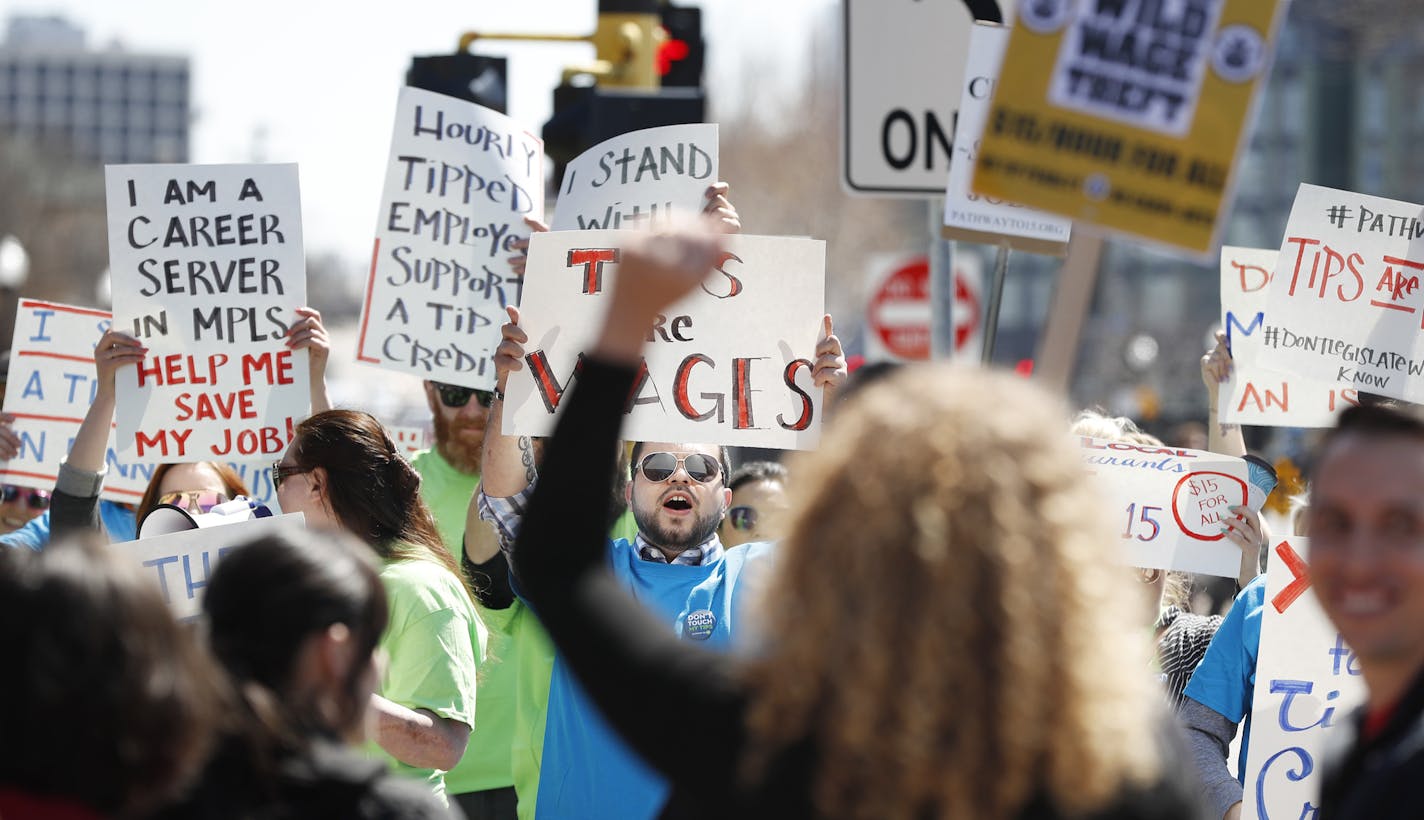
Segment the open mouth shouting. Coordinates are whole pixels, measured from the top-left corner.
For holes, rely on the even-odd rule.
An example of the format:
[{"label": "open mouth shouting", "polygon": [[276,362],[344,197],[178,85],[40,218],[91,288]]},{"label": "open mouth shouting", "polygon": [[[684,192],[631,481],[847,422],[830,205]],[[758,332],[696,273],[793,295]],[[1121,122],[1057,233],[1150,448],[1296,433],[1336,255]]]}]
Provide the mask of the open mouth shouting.
[{"label": "open mouth shouting", "polygon": [[695,507],[690,494],[682,490],[676,490],[665,495],[661,507],[665,510],[679,516],[691,513]]}]

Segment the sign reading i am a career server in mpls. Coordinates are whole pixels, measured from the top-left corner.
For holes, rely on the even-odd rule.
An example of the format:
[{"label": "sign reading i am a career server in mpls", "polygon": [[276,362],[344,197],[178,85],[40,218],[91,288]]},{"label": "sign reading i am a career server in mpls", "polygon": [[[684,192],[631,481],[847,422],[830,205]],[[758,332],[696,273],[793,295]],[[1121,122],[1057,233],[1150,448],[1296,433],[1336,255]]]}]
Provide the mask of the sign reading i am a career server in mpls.
[{"label": "sign reading i am a career server in mpls", "polygon": [[1254,97],[1269,64],[1270,45],[1284,14],[1284,0],[1093,0],[1035,0],[1019,7],[978,156],[973,185],[975,193],[1004,199],[1203,256],[1216,245]]},{"label": "sign reading i am a career server in mpls", "polygon": [[270,459],[284,452],[296,422],[309,411],[310,386],[307,351],[287,349],[285,335],[296,318],[295,309],[306,303],[305,272],[297,166],[293,164],[245,165],[124,165],[105,168],[114,326],[139,338],[149,349],[142,364],[117,371],[116,444],[121,455],[143,461],[179,462]]}]

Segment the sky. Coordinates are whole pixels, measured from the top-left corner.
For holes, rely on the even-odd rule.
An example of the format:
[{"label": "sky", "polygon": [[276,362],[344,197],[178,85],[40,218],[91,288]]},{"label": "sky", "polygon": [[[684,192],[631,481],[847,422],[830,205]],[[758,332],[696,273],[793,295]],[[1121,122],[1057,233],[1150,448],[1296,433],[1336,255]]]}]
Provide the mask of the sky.
[{"label": "sky", "polygon": [[[91,48],[118,42],[128,51],[189,55],[191,60],[194,119],[189,156],[194,163],[297,162],[300,169],[307,253],[336,253],[354,267],[368,264],[397,94],[411,55],[451,53],[464,31],[581,34],[593,31],[597,0],[508,0],[503,3],[406,0],[396,3],[354,3],[331,0],[248,0],[238,3],[203,0],[55,0],[4,4],[0,13],[59,15],[86,29]],[[701,0],[708,48],[708,83],[714,106],[718,87],[736,88],[750,57],[777,67],[769,82],[790,90],[803,74],[812,21],[837,3],[833,0]],[[564,65],[592,58],[592,47],[585,44],[519,44],[490,41],[474,51],[508,56],[511,81],[509,113],[537,133],[550,111],[552,90]]]}]

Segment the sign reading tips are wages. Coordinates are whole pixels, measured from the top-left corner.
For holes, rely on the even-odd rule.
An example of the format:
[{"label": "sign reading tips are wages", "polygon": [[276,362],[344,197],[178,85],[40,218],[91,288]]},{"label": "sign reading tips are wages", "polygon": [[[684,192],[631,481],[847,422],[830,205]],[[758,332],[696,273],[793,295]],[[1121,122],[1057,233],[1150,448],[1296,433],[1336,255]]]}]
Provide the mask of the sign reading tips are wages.
[{"label": "sign reading tips are wages", "polygon": [[513,275],[507,260],[515,242],[530,235],[523,218],[543,216],[543,143],[515,120],[472,103],[407,86],[400,93],[358,343],[358,361],[446,383],[488,389],[496,383],[492,357],[506,305],[519,305],[521,280]]},{"label": "sign reading tips are wages", "polygon": [[284,451],[296,421],[308,411],[310,390],[306,352],[287,349],[284,338],[306,296],[297,166],[289,165],[135,165],[106,167],[107,210],[115,326],[137,336],[150,350],[142,365],[118,369],[116,414],[119,452],[141,460],[170,462],[270,458]]},{"label": "sign reading tips are wages", "polygon": [[1270,371],[1244,362],[1258,362],[1265,335],[1266,318],[1277,312],[1268,305],[1269,286],[1274,277],[1278,254],[1277,250],[1223,246],[1221,257],[1221,291],[1222,321],[1235,364],[1227,381],[1219,387],[1219,417],[1223,422],[1258,426],[1321,427],[1332,425],[1338,412],[1358,401],[1356,390],[1326,381]]},{"label": "sign reading tips are wages", "polygon": [[1278,0],[1097,0],[1039,0],[1020,4],[978,156],[973,185],[975,193],[1006,199],[1203,256],[1216,244],[1249,112],[1269,60],[1270,44],[1287,4]]},{"label": "sign reading tips are wages", "polygon": [[1356,657],[1322,611],[1310,583],[1306,562],[1308,552],[1307,539],[1293,537],[1274,546],[1269,560],[1253,701],[1249,764],[1246,773],[1242,817],[1314,818],[1321,785],[1320,757],[1338,726],[1349,726],[1348,714],[1365,700],[1366,691]]},{"label": "sign reading tips are wages", "polygon": [[707,188],[718,180],[718,130],[715,124],[689,124],[646,129],[614,137],[584,152],[567,166],[551,230],[635,229],[654,226],[677,212],[696,214],[702,212]]},{"label": "sign reading tips are wages", "polygon": [[1244,352],[1246,364],[1414,402],[1424,402],[1424,288],[1420,287],[1424,258],[1417,244],[1424,235],[1424,209],[1420,205],[1304,184],[1298,189],[1269,291],[1270,310],[1259,329],[1262,345]]},{"label": "sign reading tips are wages", "polygon": [[[68,456],[73,440],[98,390],[93,357],[95,343],[110,326],[110,312],[22,298],[18,306],[4,406],[16,418],[12,429],[20,439],[19,455],[0,466],[0,480],[11,484],[48,490],[54,487],[60,463]],[[108,471],[101,494],[111,500],[133,504],[141,498],[153,471],[153,465],[133,463],[119,458],[111,440],[106,457]]]},{"label": "sign reading tips are wages", "polygon": [[1031,252],[1060,255],[1065,254],[1072,227],[1069,220],[973,193],[970,189],[970,182],[995,83],[1009,35],[1009,28],[981,22],[975,24],[970,35],[967,64],[954,139],[954,155],[950,164],[945,200],[942,235],[947,238],[991,244],[1006,244],[1013,248]]},{"label": "sign reading tips are wages", "polygon": [[1268,469],[1241,459],[1203,451],[1138,445],[1079,436],[1080,455],[1087,470],[1095,474],[1120,531],[1124,559],[1130,566],[1237,577],[1241,550],[1225,537],[1222,528],[1226,520],[1234,516],[1228,507],[1246,505],[1259,510],[1277,481]]},{"label": "sign reading tips are wages", "polygon": [[[822,391],[812,386],[811,369],[822,329],[824,281],[824,241],[795,238],[728,236],[723,258],[707,283],[657,318],[628,407],[624,436],[633,441],[692,441],[767,448],[804,449],[814,445],[821,423]],[[511,374],[506,391],[505,422],[516,435],[548,435],[561,400],[575,378],[578,359],[598,334],[618,272],[619,247],[634,235],[627,232],[540,232],[531,239],[526,297],[520,324],[528,335],[524,368]]]}]

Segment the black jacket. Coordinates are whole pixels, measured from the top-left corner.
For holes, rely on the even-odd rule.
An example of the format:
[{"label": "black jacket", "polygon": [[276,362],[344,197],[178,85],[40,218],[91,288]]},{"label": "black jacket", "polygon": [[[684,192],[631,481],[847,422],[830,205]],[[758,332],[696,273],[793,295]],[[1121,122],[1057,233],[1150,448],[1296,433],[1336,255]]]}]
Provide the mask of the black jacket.
[{"label": "black jacket", "polygon": [[1424,728],[1424,674],[1420,674],[1410,686],[1382,731],[1368,740],[1362,738],[1361,731],[1365,717],[1363,707],[1354,713],[1348,726],[1343,726],[1323,757],[1324,774],[1318,820],[1390,820],[1394,818],[1417,818],[1424,814]]}]

